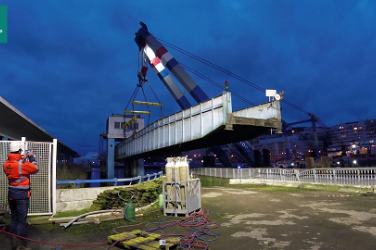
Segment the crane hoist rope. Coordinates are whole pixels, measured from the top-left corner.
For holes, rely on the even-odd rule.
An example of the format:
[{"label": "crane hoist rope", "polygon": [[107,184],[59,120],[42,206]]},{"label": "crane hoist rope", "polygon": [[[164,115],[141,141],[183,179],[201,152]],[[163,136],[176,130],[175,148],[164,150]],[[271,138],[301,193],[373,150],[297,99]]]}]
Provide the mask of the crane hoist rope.
[{"label": "crane hoist rope", "polygon": [[[161,117],[162,119],[163,117],[163,113],[162,104],[156,94],[151,85],[146,77],[147,72],[148,68],[146,65],[146,60],[144,52],[139,52],[143,54],[139,56],[139,65],[140,67],[140,57],[142,56],[141,70],[138,66],[138,71],[137,75],[138,79],[138,83],[135,90],[132,95],[124,111],[125,114],[129,113],[134,114],[132,118],[126,122],[124,122],[123,128],[124,130],[131,124],[137,121],[137,114],[144,114],[148,115],[148,119],[147,124],[148,126],[150,123],[150,117],[151,113],[150,106],[156,106],[160,107]],[[147,84],[153,93],[158,102],[148,102],[145,92],[144,87],[145,82]],[[147,107],[147,111],[136,111],[135,109],[135,105],[146,105]],[[135,100],[140,89],[142,90],[143,98],[144,96],[144,101],[137,101]],[[128,107],[131,102],[132,104],[132,110],[128,110]],[[137,131],[135,130],[134,134]]]}]

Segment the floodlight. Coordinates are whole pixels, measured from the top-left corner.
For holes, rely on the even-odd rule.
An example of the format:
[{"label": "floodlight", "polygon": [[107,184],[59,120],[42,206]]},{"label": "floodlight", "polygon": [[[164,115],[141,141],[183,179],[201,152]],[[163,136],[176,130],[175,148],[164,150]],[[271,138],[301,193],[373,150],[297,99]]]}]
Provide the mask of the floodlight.
[{"label": "floodlight", "polygon": [[277,93],[277,91],[275,90],[266,90],[266,97],[274,97]]}]

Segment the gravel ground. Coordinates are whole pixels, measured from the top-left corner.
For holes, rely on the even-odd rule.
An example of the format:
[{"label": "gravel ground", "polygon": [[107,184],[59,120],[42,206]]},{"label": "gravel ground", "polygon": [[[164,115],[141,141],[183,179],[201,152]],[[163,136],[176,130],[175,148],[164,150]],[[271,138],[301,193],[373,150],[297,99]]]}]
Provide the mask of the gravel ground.
[{"label": "gravel ground", "polygon": [[[360,249],[364,250],[376,248],[376,198],[372,196],[362,196],[358,194],[340,195],[336,193],[305,191],[292,188],[291,192],[283,191],[271,191],[248,188],[218,187],[204,187],[202,191],[202,205],[210,211],[210,219],[221,224],[221,233],[218,239],[209,244],[210,249],[228,249],[235,250],[258,249],[268,249],[319,250],[330,249],[351,250]],[[32,225],[28,227],[28,237],[35,240],[71,244],[87,244],[106,241],[108,235],[114,234],[113,228],[130,223],[121,219],[119,220],[97,224],[75,225],[65,230],[57,225],[46,225],[40,226]],[[165,218],[161,212],[157,212],[145,217],[144,220],[148,222],[156,221]],[[29,246],[39,250],[56,249],[54,246],[31,242]],[[1,249],[10,249],[8,237],[4,234],[0,234]],[[186,231],[178,225],[164,230],[164,233],[185,233]],[[107,249],[108,245],[91,247],[57,247],[61,249]],[[130,228],[128,231],[135,229],[145,229],[145,223],[139,226]]]}]

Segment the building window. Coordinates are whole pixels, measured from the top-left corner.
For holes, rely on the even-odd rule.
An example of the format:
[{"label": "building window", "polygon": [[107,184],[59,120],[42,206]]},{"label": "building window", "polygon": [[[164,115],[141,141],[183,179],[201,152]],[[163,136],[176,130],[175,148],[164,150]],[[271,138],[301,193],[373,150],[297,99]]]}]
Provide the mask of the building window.
[{"label": "building window", "polygon": [[116,129],[120,129],[120,122],[115,122],[114,125],[115,130]]},{"label": "building window", "polygon": [[137,123],[130,123],[132,124],[128,124],[126,128],[128,130],[137,130],[139,128],[139,124]]}]

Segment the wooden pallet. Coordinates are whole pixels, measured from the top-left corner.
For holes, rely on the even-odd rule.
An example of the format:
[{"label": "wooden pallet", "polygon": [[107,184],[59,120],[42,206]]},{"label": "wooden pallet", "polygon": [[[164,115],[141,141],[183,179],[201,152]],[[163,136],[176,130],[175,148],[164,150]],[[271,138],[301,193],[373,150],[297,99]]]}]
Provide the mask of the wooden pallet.
[{"label": "wooden pallet", "polygon": [[125,249],[135,249],[150,250],[161,249],[170,250],[178,248],[176,243],[172,243],[180,241],[180,237],[171,237],[163,238],[163,240],[166,240],[166,246],[162,247],[159,245],[159,241],[161,238],[161,234],[149,233],[144,231],[138,230],[134,230],[130,232],[124,232],[119,234],[108,236],[108,243],[112,244],[117,241],[120,241],[115,245]]}]

